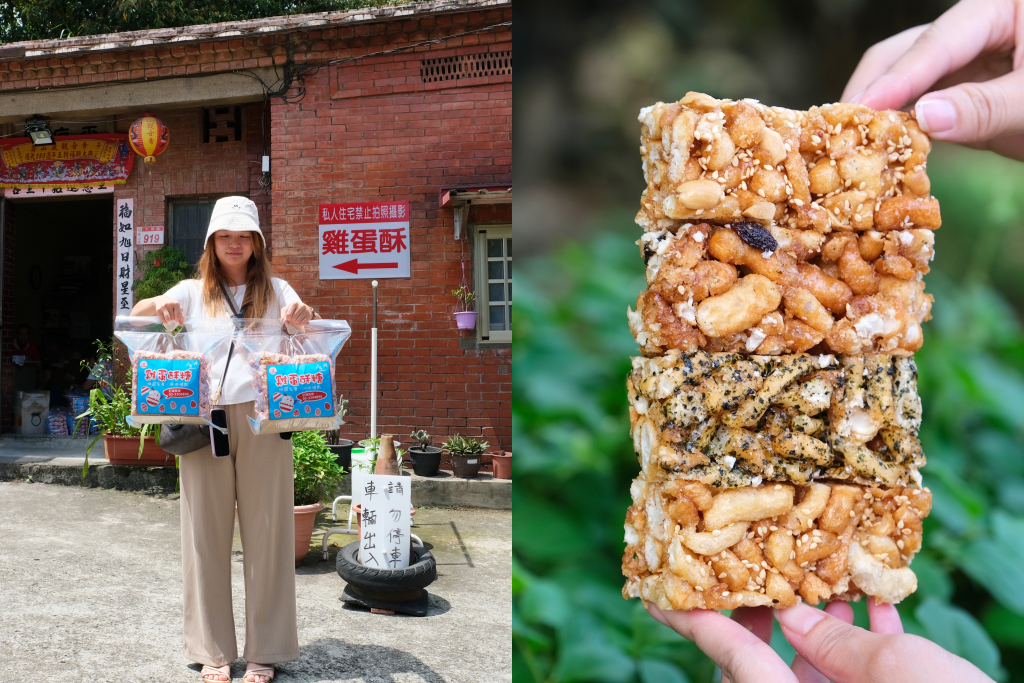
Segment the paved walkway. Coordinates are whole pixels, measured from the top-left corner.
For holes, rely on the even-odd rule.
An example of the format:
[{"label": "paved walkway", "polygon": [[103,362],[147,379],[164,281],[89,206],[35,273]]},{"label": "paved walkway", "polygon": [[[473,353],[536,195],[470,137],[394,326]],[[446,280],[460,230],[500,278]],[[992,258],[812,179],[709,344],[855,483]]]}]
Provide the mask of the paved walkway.
[{"label": "paved walkway", "polygon": [[[178,497],[0,481],[0,679],[6,683],[79,681],[199,683],[198,668],[181,655],[181,600],[179,506]],[[340,603],[344,583],[334,570],[334,555],[326,562],[313,550],[296,570],[300,659],[278,666],[277,681],[389,683],[511,681],[511,511],[420,508],[413,532],[422,538],[437,558],[439,579],[430,587],[431,603],[428,617],[378,616]],[[244,599],[240,545],[236,529],[233,595],[240,652],[244,644]],[[241,680],[245,664],[240,659],[231,667],[235,681]],[[318,519],[321,530],[333,526],[328,509]],[[343,545],[352,537],[334,536]]]}]

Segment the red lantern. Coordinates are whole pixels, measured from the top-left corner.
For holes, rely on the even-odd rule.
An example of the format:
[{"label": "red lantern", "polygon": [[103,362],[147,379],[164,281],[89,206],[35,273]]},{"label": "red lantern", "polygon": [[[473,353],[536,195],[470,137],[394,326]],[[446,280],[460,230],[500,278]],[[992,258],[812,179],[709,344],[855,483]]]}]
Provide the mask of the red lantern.
[{"label": "red lantern", "polygon": [[144,116],[133,123],[129,130],[129,142],[134,151],[138,154],[144,156],[144,162],[148,165],[155,162],[155,157],[165,150],[169,142],[169,130],[163,122],[147,112]]}]

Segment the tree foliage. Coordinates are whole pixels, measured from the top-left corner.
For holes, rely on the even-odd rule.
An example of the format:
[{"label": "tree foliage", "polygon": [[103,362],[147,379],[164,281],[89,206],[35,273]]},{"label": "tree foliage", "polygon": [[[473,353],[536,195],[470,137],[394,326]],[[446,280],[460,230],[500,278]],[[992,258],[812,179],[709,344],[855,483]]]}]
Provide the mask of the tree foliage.
[{"label": "tree foliage", "polygon": [[62,0],[11,0],[0,3],[0,42],[4,43],[28,40],[54,39],[90,35],[244,20],[275,16],[384,6],[400,4],[409,0],[224,0],[214,3],[197,0],[128,0],[69,2]]}]

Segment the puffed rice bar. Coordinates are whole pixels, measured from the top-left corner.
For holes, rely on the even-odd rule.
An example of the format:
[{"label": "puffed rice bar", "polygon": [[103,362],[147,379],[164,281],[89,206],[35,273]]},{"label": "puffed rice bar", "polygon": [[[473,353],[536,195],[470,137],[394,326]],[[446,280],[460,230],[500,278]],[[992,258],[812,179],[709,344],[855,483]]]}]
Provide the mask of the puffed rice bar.
[{"label": "puffed rice bar", "polygon": [[716,487],[739,487],[772,482],[806,483],[818,480],[839,480],[872,486],[921,486],[919,470],[926,460],[917,436],[921,422],[921,404],[916,385],[917,371],[913,358],[878,355],[837,357],[829,355],[744,356],[703,351],[687,355],[674,351],[659,357],[634,357],[627,381],[632,439],[641,467],[641,478],[651,482],[675,479],[700,482]]},{"label": "puffed rice bar", "polygon": [[645,233],[637,243],[646,264],[647,289],[639,295],[635,310],[628,313],[631,330],[645,355],[657,355],[669,349],[718,351],[767,355],[804,352],[816,347],[825,353],[910,355],[924,343],[921,324],[929,319],[933,296],[924,293],[923,277],[934,254],[934,232],[924,229],[832,233],[827,236],[817,232],[748,223],[713,224],[675,221],[664,229]]},{"label": "puffed rice bar", "polygon": [[813,606],[822,601],[857,600],[865,594],[887,603],[898,603],[916,590],[918,580],[909,566],[922,541],[922,521],[931,509],[931,491],[914,487],[866,487],[828,481],[801,486],[768,483],[757,487],[717,489],[701,483],[682,480],[654,483],[635,480],[631,486],[633,503],[626,513],[623,573],[627,579],[622,591],[626,599],[639,597],[664,609],[734,609],[741,606],[792,607],[802,599]]},{"label": "puffed rice bar", "polygon": [[826,233],[833,229],[865,231],[940,227],[938,200],[931,196],[926,164],[930,141],[911,114],[891,110],[876,111],[855,104],[832,104],[800,111],[765,106],[754,100],[720,100],[691,91],[677,103],[658,103],[640,110],[641,150],[647,187],[641,202],[657,229],[660,219],[734,221],[747,220]]}]

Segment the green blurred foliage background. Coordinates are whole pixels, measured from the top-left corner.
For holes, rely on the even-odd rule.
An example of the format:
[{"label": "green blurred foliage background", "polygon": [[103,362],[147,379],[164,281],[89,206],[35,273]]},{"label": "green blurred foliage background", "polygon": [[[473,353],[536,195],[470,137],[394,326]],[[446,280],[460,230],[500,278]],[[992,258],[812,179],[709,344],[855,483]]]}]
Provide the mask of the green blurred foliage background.
[{"label": "green blurred foliage background", "polygon": [[[649,617],[638,602],[621,599],[622,522],[629,500],[628,485],[639,469],[630,441],[624,381],[635,347],[624,314],[645,284],[633,218],[642,186],[635,115],[640,106],[698,89],[720,97],[754,96],[767,103],[802,108],[836,99],[863,51],[879,39],[938,16],[949,3],[769,2],[740,2],[562,3],[527,9],[517,103],[517,155],[520,171],[518,236],[525,262],[516,275],[518,294],[514,392],[515,476],[513,680],[517,681],[617,681],[642,683],[715,680],[715,667],[695,647]],[[925,525],[925,548],[913,561],[920,589],[899,607],[906,628],[970,660],[1000,682],[1024,679],[1024,538],[1024,334],[1018,318],[1024,303],[1024,165],[986,153],[937,144],[929,162],[933,191],[942,204],[943,225],[936,235],[937,256],[926,282],[936,301],[918,362],[925,417],[922,438],[929,461],[923,475],[934,496],[934,510]],[[772,645],[786,658],[794,654],[777,629]],[[867,626],[863,603],[854,606],[858,624]]]}]

